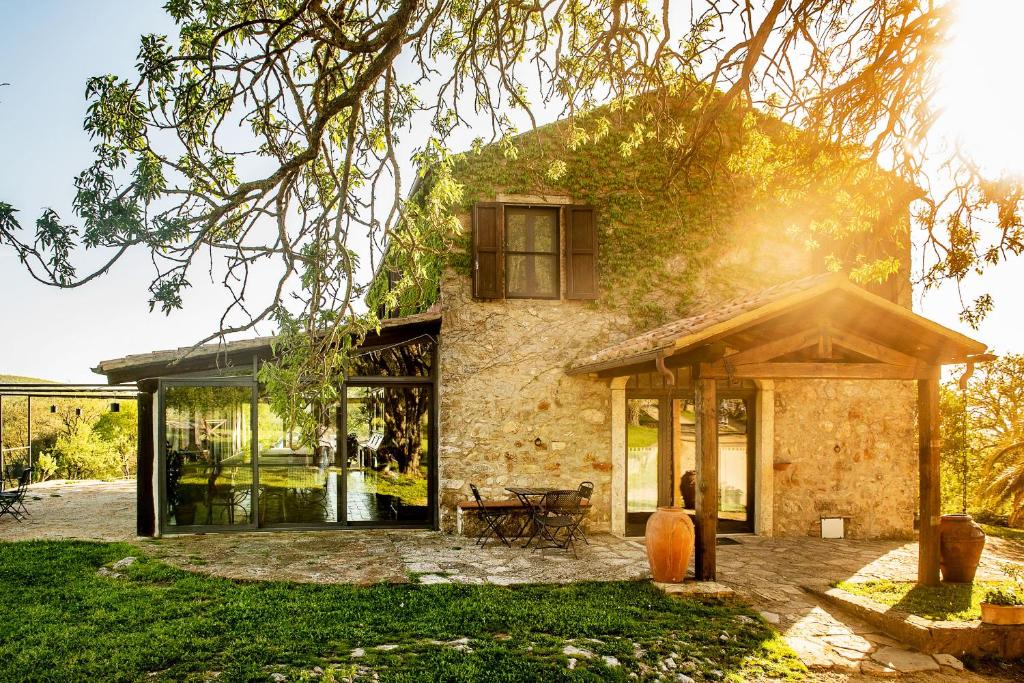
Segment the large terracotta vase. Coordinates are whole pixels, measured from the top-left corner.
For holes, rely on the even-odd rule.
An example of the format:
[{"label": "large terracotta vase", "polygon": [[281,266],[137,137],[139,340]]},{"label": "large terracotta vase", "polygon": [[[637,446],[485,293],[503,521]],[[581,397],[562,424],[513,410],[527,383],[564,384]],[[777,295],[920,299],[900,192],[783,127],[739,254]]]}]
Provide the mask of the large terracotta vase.
[{"label": "large terracotta vase", "polygon": [[675,507],[658,507],[656,512],[647,520],[645,536],[647,553],[653,581],[668,583],[682,583],[685,579],[690,559],[694,549],[695,533],[693,523],[683,508]]},{"label": "large terracotta vase", "polygon": [[974,522],[970,515],[964,514],[942,515],[940,526],[940,543],[941,569],[943,581],[950,583],[968,583],[973,582],[985,543],[985,534],[979,525]]}]

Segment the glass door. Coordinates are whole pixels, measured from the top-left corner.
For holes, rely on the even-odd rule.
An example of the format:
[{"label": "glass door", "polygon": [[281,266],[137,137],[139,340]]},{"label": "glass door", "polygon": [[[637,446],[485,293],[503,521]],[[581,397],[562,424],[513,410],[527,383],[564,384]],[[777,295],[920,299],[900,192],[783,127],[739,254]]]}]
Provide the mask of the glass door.
[{"label": "glass door", "polygon": [[388,526],[414,525],[423,526],[431,523],[431,495],[433,475],[431,437],[432,402],[433,388],[428,384],[394,384],[346,385],[342,422],[345,426],[344,440],[339,450],[343,451],[343,516],[349,524]]},{"label": "glass door", "polygon": [[301,429],[278,414],[266,398],[261,397],[258,405],[259,435],[258,442],[259,526],[317,527],[333,525],[343,521],[340,511],[342,476],[341,458],[337,448],[336,407],[316,409],[316,420],[307,422],[313,425],[313,433],[303,437]]},{"label": "glass door", "polygon": [[[718,413],[719,488],[718,515],[718,533],[737,533],[754,532],[754,475],[755,455],[753,425],[753,397],[727,394],[719,398]],[[696,482],[696,440],[694,402],[689,399],[674,399],[673,404],[673,471],[679,473],[677,502],[687,509],[695,513]]]},{"label": "glass door", "polygon": [[255,527],[256,521],[253,512],[256,508],[254,445],[256,433],[254,414],[256,387],[250,380],[217,380],[205,381],[161,380],[160,385],[160,451],[161,519],[163,528],[169,530],[203,528],[238,528]]},{"label": "glass door", "polygon": [[659,505],[672,505],[669,443],[664,434],[666,421],[662,419],[670,402],[667,398],[628,398],[627,402],[626,513],[626,535],[643,535],[647,520]]}]

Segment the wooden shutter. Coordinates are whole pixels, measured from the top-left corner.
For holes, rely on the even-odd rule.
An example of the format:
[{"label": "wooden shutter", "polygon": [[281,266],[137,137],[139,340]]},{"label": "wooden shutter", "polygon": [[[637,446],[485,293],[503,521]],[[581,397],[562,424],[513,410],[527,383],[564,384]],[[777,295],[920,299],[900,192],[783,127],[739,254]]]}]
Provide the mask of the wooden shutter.
[{"label": "wooden shutter", "polygon": [[473,296],[477,298],[490,299],[503,298],[503,281],[501,264],[502,229],[501,205],[492,203],[477,203],[473,210]]},{"label": "wooden shutter", "polygon": [[597,232],[594,208],[587,206],[568,206],[567,210],[566,249],[567,290],[566,297],[570,299],[596,299],[598,295],[597,268]]}]

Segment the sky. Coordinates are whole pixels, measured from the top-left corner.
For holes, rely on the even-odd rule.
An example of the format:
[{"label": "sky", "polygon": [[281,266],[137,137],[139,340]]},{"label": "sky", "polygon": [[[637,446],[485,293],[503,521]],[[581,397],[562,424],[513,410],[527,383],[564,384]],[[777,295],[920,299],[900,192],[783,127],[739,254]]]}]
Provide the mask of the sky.
[{"label": "sky", "polygon": [[[125,77],[133,77],[139,36],[145,33],[174,33],[173,23],[160,8],[164,0],[43,0],[20,2],[0,1],[0,84],[0,122],[0,199],[20,209],[21,224],[29,229],[44,207],[50,207],[69,220],[72,216],[73,178],[92,161],[92,144],[81,128],[85,111],[84,86],[89,76],[112,72]],[[77,290],[59,290],[34,282],[9,250],[0,251],[0,372],[62,381],[98,382],[104,379],[89,370],[101,360],[160,349],[188,346],[215,330],[225,299],[218,285],[199,281],[187,292],[183,309],[169,316],[149,311],[147,286],[154,273],[145,251],[131,252],[105,276]],[[958,321],[960,306],[955,288],[949,286],[926,294],[915,292],[914,309],[943,324],[978,338],[1000,353],[1024,351],[1024,316],[1019,315],[1023,279],[1020,260],[992,269],[965,291],[969,299],[984,291],[994,295],[996,307],[977,332]],[[83,272],[99,256],[87,253],[81,263]]]}]

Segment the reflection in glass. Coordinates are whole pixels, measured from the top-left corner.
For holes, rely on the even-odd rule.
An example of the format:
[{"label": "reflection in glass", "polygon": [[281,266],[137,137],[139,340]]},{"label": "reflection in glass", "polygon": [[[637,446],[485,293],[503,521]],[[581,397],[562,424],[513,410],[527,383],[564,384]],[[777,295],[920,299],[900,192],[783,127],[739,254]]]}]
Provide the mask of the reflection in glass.
[{"label": "reflection in glass", "polygon": [[505,266],[506,288],[508,296],[533,297],[556,297],[558,293],[558,257],[559,235],[557,209],[522,207],[505,207]]},{"label": "reflection in glass", "polygon": [[658,504],[658,463],[659,435],[658,424],[659,416],[658,399],[628,399],[627,404],[627,513],[638,512],[654,512]]},{"label": "reflection in glass", "polygon": [[[748,494],[752,486],[749,470],[748,431],[747,405],[745,400],[737,398],[724,398],[719,400],[718,415],[719,480],[719,520],[747,525],[749,519]],[[694,406],[693,401],[676,399],[674,409],[677,414],[674,435],[675,471],[685,473],[696,471],[696,443]],[[684,500],[685,507],[691,507],[691,501]],[[681,488],[685,489],[687,484],[680,482]]]},{"label": "reflection in glass", "polygon": [[214,525],[244,525],[250,523],[252,500],[252,461],[251,388],[243,386],[169,386],[164,389],[166,518],[169,526]]},{"label": "reflection in glass", "polygon": [[373,351],[360,352],[353,357],[348,373],[351,376],[429,377],[433,358],[433,340],[425,336],[407,343]]},{"label": "reflection in glass", "polygon": [[430,463],[429,434],[429,420],[431,392],[428,387],[347,387],[347,465],[347,520],[353,522],[424,523],[429,522],[428,491],[428,475]]},{"label": "reflection in glass", "polygon": [[339,522],[341,466],[340,458],[336,452],[336,411],[333,407],[320,411],[315,447],[303,442],[299,430],[286,424],[284,419],[275,412],[264,397],[258,404],[259,426],[259,449],[258,453],[260,525],[290,524],[313,525]]},{"label": "reflection in glass", "polygon": [[741,399],[721,399],[719,403],[719,428],[718,432],[719,452],[719,519],[746,522],[748,518],[748,492],[750,485],[748,481],[748,448],[746,403]]}]

